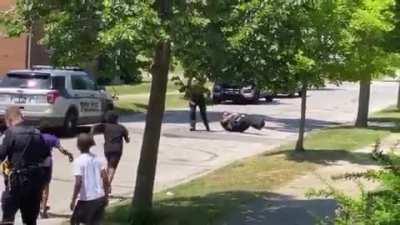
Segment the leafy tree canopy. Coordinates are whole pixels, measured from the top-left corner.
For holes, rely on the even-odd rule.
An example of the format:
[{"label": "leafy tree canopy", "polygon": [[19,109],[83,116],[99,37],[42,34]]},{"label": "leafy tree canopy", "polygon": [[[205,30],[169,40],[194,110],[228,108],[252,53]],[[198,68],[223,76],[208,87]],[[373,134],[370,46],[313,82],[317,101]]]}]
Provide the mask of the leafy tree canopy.
[{"label": "leafy tree canopy", "polygon": [[338,63],[343,80],[357,81],[370,76],[374,78],[384,75],[390,75],[394,74],[394,70],[399,66],[399,56],[385,47],[389,44],[388,39],[389,34],[395,29],[395,15],[393,9],[395,2],[394,0],[360,0],[350,6],[343,9],[341,13],[344,18],[348,18],[349,24],[347,29],[342,30],[343,37],[340,41],[340,45],[341,51],[338,57]]}]

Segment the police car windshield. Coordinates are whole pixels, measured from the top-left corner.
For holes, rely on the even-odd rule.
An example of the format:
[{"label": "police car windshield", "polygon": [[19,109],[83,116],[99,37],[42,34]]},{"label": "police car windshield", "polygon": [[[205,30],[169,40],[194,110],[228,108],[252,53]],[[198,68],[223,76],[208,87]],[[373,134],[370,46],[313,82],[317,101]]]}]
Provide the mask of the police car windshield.
[{"label": "police car windshield", "polygon": [[50,75],[48,74],[27,74],[11,73],[9,74],[8,74],[0,80],[0,87],[3,88],[15,88],[34,89],[49,89],[51,88],[51,84]]}]

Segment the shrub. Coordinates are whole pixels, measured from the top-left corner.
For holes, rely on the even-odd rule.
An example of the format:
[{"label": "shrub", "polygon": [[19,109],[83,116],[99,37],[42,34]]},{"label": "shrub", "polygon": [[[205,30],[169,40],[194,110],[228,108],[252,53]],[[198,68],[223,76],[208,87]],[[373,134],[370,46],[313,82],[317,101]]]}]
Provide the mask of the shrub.
[{"label": "shrub", "polygon": [[378,141],[372,155],[375,160],[379,161],[382,165],[382,169],[378,170],[371,170],[366,172],[345,174],[335,179],[345,179],[356,180],[363,178],[379,182],[382,186],[378,190],[372,191],[365,191],[360,183],[361,195],[356,198],[349,197],[345,194],[338,191],[331,187],[327,190],[317,191],[312,191],[307,195],[312,196],[326,197],[324,198],[333,197],[337,201],[338,207],[335,213],[335,218],[331,218],[327,220],[321,221],[321,224],[350,225],[400,225],[400,158],[392,152],[391,154],[385,155],[380,149],[380,143]]}]

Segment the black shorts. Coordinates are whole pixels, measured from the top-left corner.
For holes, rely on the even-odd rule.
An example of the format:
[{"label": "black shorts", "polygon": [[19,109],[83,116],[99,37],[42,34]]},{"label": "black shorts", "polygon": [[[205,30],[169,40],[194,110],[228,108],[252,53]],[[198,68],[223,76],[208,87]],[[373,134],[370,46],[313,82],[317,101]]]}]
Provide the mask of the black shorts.
[{"label": "black shorts", "polygon": [[102,224],[102,222],[104,215],[105,209],[107,202],[106,198],[103,197],[95,200],[87,201],[78,201],[71,218],[71,225],[78,225],[82,223],[90,225],[98,225]]},{"label": "black shorts", "polygon": [[105,156],[107,160],[108,166],[109,167],[115,169],[117,168],[119,163],[122,156],[122,152],[105,152]]},{"label": "black shorts", "polygon": [[50,167],[44,167],[43,170],[43,175],[44,183],[46,184],[50,184],[50,183],[52,179],[52,173],[53,169],[52,166]]}]

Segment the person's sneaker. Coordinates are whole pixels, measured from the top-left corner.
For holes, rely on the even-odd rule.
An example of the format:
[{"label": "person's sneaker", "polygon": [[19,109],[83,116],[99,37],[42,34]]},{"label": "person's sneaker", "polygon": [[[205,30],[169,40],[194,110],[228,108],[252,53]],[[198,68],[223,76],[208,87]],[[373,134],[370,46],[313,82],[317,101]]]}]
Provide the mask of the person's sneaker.
[{"label": "person's sneaker", "polygon": [[195,128],[191,127],[193,128],[190,128],[190,131],[195,131]]},{"label": "person's sneaker", "polygon": [[40,212],[40,216],[42,219],[46,219],[50,217],[49,216],[47,212],[47,210],[46,210],[42,212]]}]

